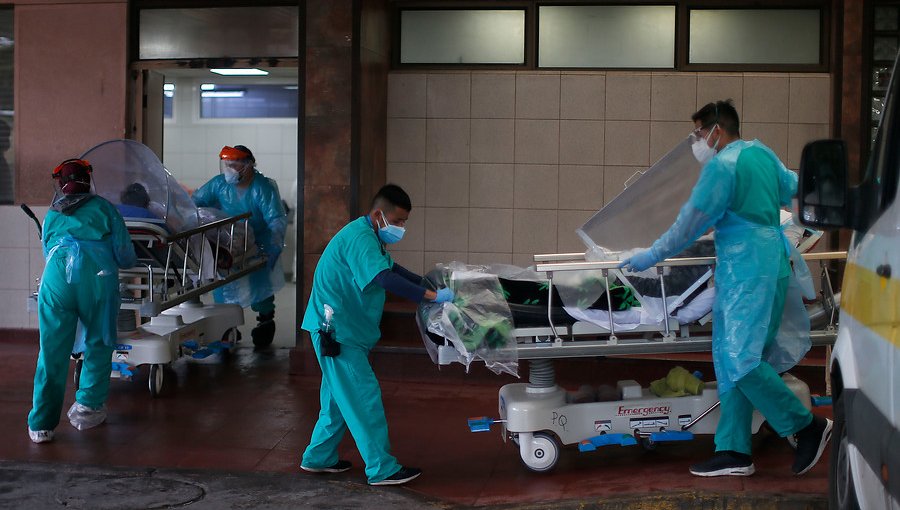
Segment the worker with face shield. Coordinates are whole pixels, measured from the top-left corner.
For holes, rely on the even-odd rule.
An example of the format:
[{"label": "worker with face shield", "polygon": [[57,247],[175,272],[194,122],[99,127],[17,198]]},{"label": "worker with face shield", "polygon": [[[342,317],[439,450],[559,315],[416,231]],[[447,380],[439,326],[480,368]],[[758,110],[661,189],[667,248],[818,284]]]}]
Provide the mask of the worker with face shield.
[{"label": "worker with face shield", "polygon": [[411,207],[409,196],[399,186],[388,184],[380,189],[374,198],[369,213],[347,224],[328,243],[315,269],[311,294],[301,327],[310,333],[314,349],[323,374],[320,395],[321,411],[301,463],[302,470],[318,473],[334,473],[348,470],[351,466],[348,461],[338,459],[338,447],[347,429],[354,439],[366,466],[365,472],[370,485],[400,485],[421,475],[420,469],[401,466],[391,454],[387,426],[380,389],[368,359],[369,352],[380,338],[379,325],[385,301],[385,290],[415,302],[426,300],[440,303],[451,301],[454,296],[450,288],[442,288],[435,292],[422,286],[422,278],[394,262],[385,247],[402,239]]},{"label": "worker with face shield", "polygon": [[745,141],[740,136],[738,115],[730,100],[707,104],[691,117],[695,124],[693,153],[704,167],[687,203],[683,206],[673,225],[649,248],[625,260],[621,266],[630,271],[642,271],[678,253],[709,229],[714,228],[716,255],[715,277],[716,295],[713,310],[713,357],[722,412],[715,436],[716,454],[711,460],[691,466],[690,473],[699,476],[749,476],[756,470],[751,457],[751,426],[753,409],[757,408],[780,436],[796,435],[798,443],[792,471],[799,476],[813,467],[830,439],[831,421],[812,415],[778,375],[794,366],[809,349],[809,321],[802,299],[814,297],[807,266],[780,229],[780,208],[788,204],[797,191],[798,176],[783,165],[773,151],[757,140]]},{"label": "worker with face shield", "polygon": [[244,307],[250,306],[258,315],[256,324],[251,333],[254,345],[258,347],[266,347],[272,343],[275,331],[275,293],[285,285],[284,274],[278,262],[283,248],[287,222],[286,214],[276,182],[258,171],[255,158],[250,150],[242,145],[224,146],[219,155],[220,173],[194,192],[192,198],[197,206],[217,208],[232,216],[250,212],[249,224],[253,231],[256,246],[267,258],[267,266],[255,271],[249,275],[217,289],[213,293],[216,302],[237,303]]},{"label": "worker with face shield", "polygon": [[[118,270],[132,267],[136,262],[135,252],[123,220],[115,206],[91,192],[92,166],[85,160],[73,159],[63,162],[54,169],[52,176],[58,186],[56,195],[43,223],[42,245],[46,263],[38,294],[38,312],[40,335],[40,346],[34,380],[33,407],[28,416],[28,432],[32,441],[39,443],[51,441],[59,421],[63,402],[70,356],[74,352],[83,353],[84,358],[76,399],[67,414],[71,424],[81,430],[99,425],[105,418],[113,349],[116,343],[116,318],[120,303]],[[75,335],[80,322],[81,335]]]}]

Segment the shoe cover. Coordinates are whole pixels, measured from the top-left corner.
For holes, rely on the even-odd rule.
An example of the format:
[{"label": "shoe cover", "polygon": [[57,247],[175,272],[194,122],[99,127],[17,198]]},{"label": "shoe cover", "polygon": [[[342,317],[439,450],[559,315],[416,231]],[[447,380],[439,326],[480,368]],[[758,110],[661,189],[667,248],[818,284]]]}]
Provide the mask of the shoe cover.
[{"label": "shoe cover", "polygon": [[98,409],[94,409],[75,402],[70,408],[67,415],[72,426],[79,430],[86,430],[97,426],[104,422],[107,417],[107,409],[105,404]]},{"label": "shoe cover", "polygon": [[28,429],[29,436],[32,442],[37,443],[43,443],[52,441],[54,437],[54,430],[36,430],[38,431]]}]

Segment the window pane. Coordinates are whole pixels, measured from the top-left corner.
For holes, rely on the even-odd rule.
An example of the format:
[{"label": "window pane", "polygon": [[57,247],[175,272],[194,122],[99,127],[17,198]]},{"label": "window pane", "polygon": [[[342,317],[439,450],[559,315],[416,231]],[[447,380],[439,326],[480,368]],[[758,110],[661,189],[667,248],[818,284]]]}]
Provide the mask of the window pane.
[{"label": "window pane", "polygon": [[299,7],[230,7],[226,8],[147,9],[140,10],[139,47],[139,59],[149,59],[211,58],[220,57],[297,57],[299,41]]},{"label": "window pane", "polygon": [[0,9],[0,204],[11,204],[14,200],[13,192],[14,188],[14,155],[12,151],[12,134],[14,114],[13,108],[13,60],[14,48],[13,9]]},{"label": "window pane", "polygon": [[725,10],[690,10],[689,63],[745,64],[820,64],[820,11],[816,9],[737,9]]},{"label": "window pane", "polygon": [[675,6],[540,6],[539,11],[539,36],[538,63],[542,67],[673,68],[675,51]]},{"label": "window pane", "polygon": [[164,84],[163,111],[163,115],[164,119],[172,119],[173,116],[175,89],[176,91],[175,84],[169,83]]},{"label": "window pane", "polygon": [[200,90],[201,98],[200,113],[201,118],[296,118],[298,114],[298,90],[296,85],[219,85],[210,90]]},{"label": "window pane", "polygon": [[401,12],[400,61],[405,64],[523,64],[525,40],[525,10],[407,10]]}]

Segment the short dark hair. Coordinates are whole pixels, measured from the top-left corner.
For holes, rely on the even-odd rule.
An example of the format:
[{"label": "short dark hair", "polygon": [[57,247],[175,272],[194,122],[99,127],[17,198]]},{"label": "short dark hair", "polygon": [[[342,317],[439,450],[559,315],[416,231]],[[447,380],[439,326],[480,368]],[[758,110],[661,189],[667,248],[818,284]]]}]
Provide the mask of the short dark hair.
[{"label": "short dark hair", "polygon": [[139,183],[132,183],[123,191],[120,198],[122,204],[143,208],[148,208],[150,201],[150,197],[145,187]]},{"label": "short dark hair", "polygon": [[247,153],[250,157],[248,158],[251,162],[255,164],[256,161],[254,156],[251,150],[245,146],[243,145],[235,145],[234,148]]},{"label": "short dark hair", "polygon": [[411,200],[407,193],[400,187],[394,184],[385,184],[376,194],[372,202],[372,209],[380,208],[384,208],[385,205],[389,205],[391,210],[395,207],[399,207],[408,212],[411,211]]},{"label": "short dark hair", "polygon": [[691,116],[692,121],[697,122],[699,119],[702,127],[707,128],[717,124],[730,135],[740,137],[740,121],[732,99],[729,99],[707,104]]}]

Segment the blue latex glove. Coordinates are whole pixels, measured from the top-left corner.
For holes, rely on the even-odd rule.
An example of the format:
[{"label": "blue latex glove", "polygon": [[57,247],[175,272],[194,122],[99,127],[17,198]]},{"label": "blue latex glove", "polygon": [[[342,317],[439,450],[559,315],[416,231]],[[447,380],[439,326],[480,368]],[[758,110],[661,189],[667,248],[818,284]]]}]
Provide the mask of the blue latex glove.
[{"label": "blue latex glove", "polygon": [[453,300],[455,296],[454,292],[449,288],[445,287],[438,290],[437,295],[434,302],[439,303],[449,302]]},{"label": "blue latex glove", "polygon": [[630,257],[622,261],[618,267],[631,272],[638,272],[646,270],[653,266],[659,261],[655,255],[652,249],[647,249],[634,254]]}]

